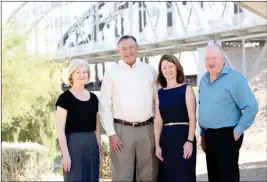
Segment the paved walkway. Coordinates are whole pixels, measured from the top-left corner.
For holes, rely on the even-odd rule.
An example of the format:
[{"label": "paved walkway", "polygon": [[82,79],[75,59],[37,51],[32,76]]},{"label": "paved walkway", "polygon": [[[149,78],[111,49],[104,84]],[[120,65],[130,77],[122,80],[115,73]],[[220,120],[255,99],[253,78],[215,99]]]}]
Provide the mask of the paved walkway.
[{"label": "paved walkway", "polygon": [[[266,166],[267,158],[266,160],[267,153],[265,152],[257,152],[253,150],[242,149],[240,153],[239,163],[240,165],[240,169],[241,181],[267,181],[266,173],[267,165]],[[197,157],[197,164],[196,169],[197,177],[197,181],[207,181],[207,175],[206,164],[205,155],[204,153],[200,153]],[[63,180],[62,176],[50,176],[48,180],[49,181],[63,181]],[[110,180],[101,180],[104,181],[112,181]]]},{"label": "paved walkway", "polygon": [[[244,149],[240,151],[239,163],[240,165],[240,181],[267,181],[266,173],[267,167],[266,163],[267,159],[266,160],[267,153],[265,152],[258,152],[251,150]],[[197,181],[206,181],[208,180],[207,175],[206,162],[204,153],[197,155],[197,170],[196,168],[197,176]]]}]

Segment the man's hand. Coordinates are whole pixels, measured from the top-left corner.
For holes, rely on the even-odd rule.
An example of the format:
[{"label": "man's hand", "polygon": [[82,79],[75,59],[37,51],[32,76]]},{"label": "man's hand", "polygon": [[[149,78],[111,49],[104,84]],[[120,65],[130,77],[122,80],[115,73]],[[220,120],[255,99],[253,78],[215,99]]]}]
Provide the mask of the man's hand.
[{"label": "man's hand", "polygon": [[205,139],[205,137],[203,136],[201,136],[201,147],[204,152],[206,152]]},{"label": "man's hand", "polygon": [[237,141],[240,137],[240,135],[234,132],[233,133],[235,141]]},{"label": "man's hand", "polygon": [[111,149],[116,152],[119,153],[122,151],[123,147],[123,143],[120,138],[116,133],[115,135],[109,136],[109,140]]}]

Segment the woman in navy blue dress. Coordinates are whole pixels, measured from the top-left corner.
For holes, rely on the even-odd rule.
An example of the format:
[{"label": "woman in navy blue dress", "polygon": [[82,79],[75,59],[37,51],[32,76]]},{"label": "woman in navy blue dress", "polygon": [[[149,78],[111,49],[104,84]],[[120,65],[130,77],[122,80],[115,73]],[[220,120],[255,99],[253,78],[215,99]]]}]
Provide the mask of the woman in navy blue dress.
[{"label": "woman in navy blue dress", "polygon": [[162,88],[158,90],[158,93],[156,101],[155,115],[154,130],[156,150],[155,154],[158,158],[160,160],[158,174],[158,181],[163,182],[196,182],[196,176],[195,172],[196,168],[196,140],[195,136],[196,120],[196,99],[192,87],[184,83],[184,74],[183,69],[177,58],[172,55],[163,55],[160,60],[158,74],[158,82]]}]

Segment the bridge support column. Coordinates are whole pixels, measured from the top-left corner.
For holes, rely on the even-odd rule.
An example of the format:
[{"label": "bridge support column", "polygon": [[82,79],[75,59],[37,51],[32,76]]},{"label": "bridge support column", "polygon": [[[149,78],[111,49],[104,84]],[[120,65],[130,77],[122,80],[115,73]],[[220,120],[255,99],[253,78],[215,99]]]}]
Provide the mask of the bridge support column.
[{"label": "bridge support column", "polygon": [[146,56],[145,59],[145,63],[149,64],[149,60]]},{"label": "bridge support column", "polygon": [[104,77],[105,71],[105,63],[102,63],[102,71]]},{"label": "bridge support column", "polygon": [[198,53],[198,57],[199,63],[198,68],[197,83],[197,87],[199,87],[200,80],[202,76],[203,76],[206,71],[205,64],[205,49],[207,48],[203,47],[201,47],[197,49]]},{"label": "bridge support column", "polygon": [[98,72],[98,66],[99,65],[95,64],[95,83],[99,83],[100,79],[99,81]]},{"label": "bridge support column", "polygon": [[[134,2],[128,2],[129,7],[128,5],[129,9],[129,16],[128,17],[130,22],[131,22],[133,21],[132,16],[132,11],[133,7],[132,9],[133,3]],[[131,35],[132,35],[133,29],[132,31],[133,28],[132,23],[128,24],[130,25],[128,34]]]},{"label": "bridge support column", "polygon": [[246,58],[245,43],[245,39],[242,39],[242,59],[243,73],[244,77],[246,77]]}]

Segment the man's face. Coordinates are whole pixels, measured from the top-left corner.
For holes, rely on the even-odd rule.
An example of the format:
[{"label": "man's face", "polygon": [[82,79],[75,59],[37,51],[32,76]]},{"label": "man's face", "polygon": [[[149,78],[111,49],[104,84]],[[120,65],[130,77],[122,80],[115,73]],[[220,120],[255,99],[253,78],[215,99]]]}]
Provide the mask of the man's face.
[{"label": "man's face", "polygon": [[118,46],[118,51],[120,55],[122,60],[126,63],[132,65],[136,60],[137,55],[139,48],[137,44],[134,40],[130,38],[131,39],[125,39],[120,42]]},{"label": "man's face", "polygon": [[224,63],[224,59],[220,50],[218,47],[209,47],[206,49],[205,60],[205,64],[206,68],[210,74],[219,74],[221,71],[223,67]]}]

